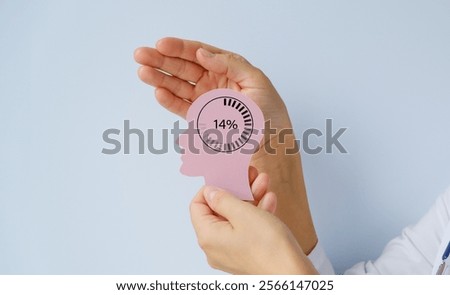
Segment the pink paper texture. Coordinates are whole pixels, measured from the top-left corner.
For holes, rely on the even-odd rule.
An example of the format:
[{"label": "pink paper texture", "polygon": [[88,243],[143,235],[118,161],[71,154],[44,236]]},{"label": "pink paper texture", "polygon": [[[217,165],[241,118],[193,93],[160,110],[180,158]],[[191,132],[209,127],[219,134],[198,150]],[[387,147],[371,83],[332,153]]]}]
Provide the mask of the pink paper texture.
[{"label": "pink paper texture", "polygon": [[216,89],[203,94],[194,101],[188,111],[187,118],[189,129],[184,133],[180,135],[179,144],[184,150],[184,154],[181,156],[183,163],[180,169],[181,173],[188,176],[204,176],[205,184],[215,186],[229,191],[243,200],[253,200],[248,178],[248,169],[252,155],[258,148],[263,137],[264,119],[263,114],[259,107],[242,93],[229,89]]}]

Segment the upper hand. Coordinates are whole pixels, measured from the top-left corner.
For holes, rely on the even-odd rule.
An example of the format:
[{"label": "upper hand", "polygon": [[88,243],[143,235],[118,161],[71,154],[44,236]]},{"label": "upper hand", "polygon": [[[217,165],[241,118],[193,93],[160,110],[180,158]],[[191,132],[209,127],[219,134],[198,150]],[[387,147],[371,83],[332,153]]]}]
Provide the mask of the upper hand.
[{"label": "upper hand", "polygon": [[159,103],[168,110],[184,118],[190,105],[200,95],[210,90],[218,88],[229,88],[243,93],[255,101],[262,110],[266,120],[271,120],[273,128],[291,128],[289,117],[284,103],[270,81],[262,71],[252,65],[245,59],[237,54],[195,41],[172,38],[163,38],[157,42],[155,48],[142,47],[135,50],[135,60],[142,65],[138,72],[140,78],[145,82],[155,87],[155,95]]}]

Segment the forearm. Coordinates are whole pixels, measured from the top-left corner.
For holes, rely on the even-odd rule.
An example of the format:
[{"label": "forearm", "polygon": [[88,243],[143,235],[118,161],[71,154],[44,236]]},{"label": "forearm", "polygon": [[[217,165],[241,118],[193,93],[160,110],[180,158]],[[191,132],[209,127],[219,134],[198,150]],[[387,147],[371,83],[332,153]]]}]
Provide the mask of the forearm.
[{"label": "forearm", "polygon": [[[309,254],[317,243],[317,236],[314,228],[307,198],[301,163],[300,153],[298,149],[295,145],[295,136],[292,132],[280,137],[280,132],[278,132],[265,141],[265,145],[253,158],[252,163],[260,172],[264,172],[268,174],[270,178],[269,190],[275,192],[278,197],[278,204],[276,214],[289,228],[303,250],[305,254]],[[285,138],[282,141],[281,137]],[[297,152],[292,152],[297,149]]]}]

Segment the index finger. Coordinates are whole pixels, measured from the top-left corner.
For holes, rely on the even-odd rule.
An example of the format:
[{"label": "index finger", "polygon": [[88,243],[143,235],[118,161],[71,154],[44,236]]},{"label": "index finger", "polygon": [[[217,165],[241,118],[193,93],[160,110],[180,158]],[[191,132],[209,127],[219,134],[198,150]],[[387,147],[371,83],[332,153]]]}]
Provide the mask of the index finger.
[{"label": "index finger", "polygon": [[181,39],[172,37],[167,37],[159,40],[156,44],[156,48],[161,54],[172,57],[176,57],[184,59],[192,62],[199,63],[196,57],[196,53],[199,48],[203,48],[213,53],[227,53],[228,51],[197,41]]}]

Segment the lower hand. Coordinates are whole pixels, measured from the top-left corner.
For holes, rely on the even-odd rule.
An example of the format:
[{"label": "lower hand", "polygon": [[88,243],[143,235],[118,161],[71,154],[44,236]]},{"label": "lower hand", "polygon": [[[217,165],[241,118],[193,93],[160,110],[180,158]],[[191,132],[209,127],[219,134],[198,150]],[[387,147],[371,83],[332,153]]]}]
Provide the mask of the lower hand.
[{"label": "lower hand", "polygon": [[257,206],[239,199],[224,190],[212,187],[203,187],[194,198],[190,206],[191,219],[197,235],[199,244],[207,256],[208,263],[214,268],[234,274],[316,274],[317,272],[308,259],[289,230],[273,213],[275,211],[276,197],[274,193],[264,191],[268,181],[267,176],[259,176],[253,181],[252,189],[258,202]]}]

